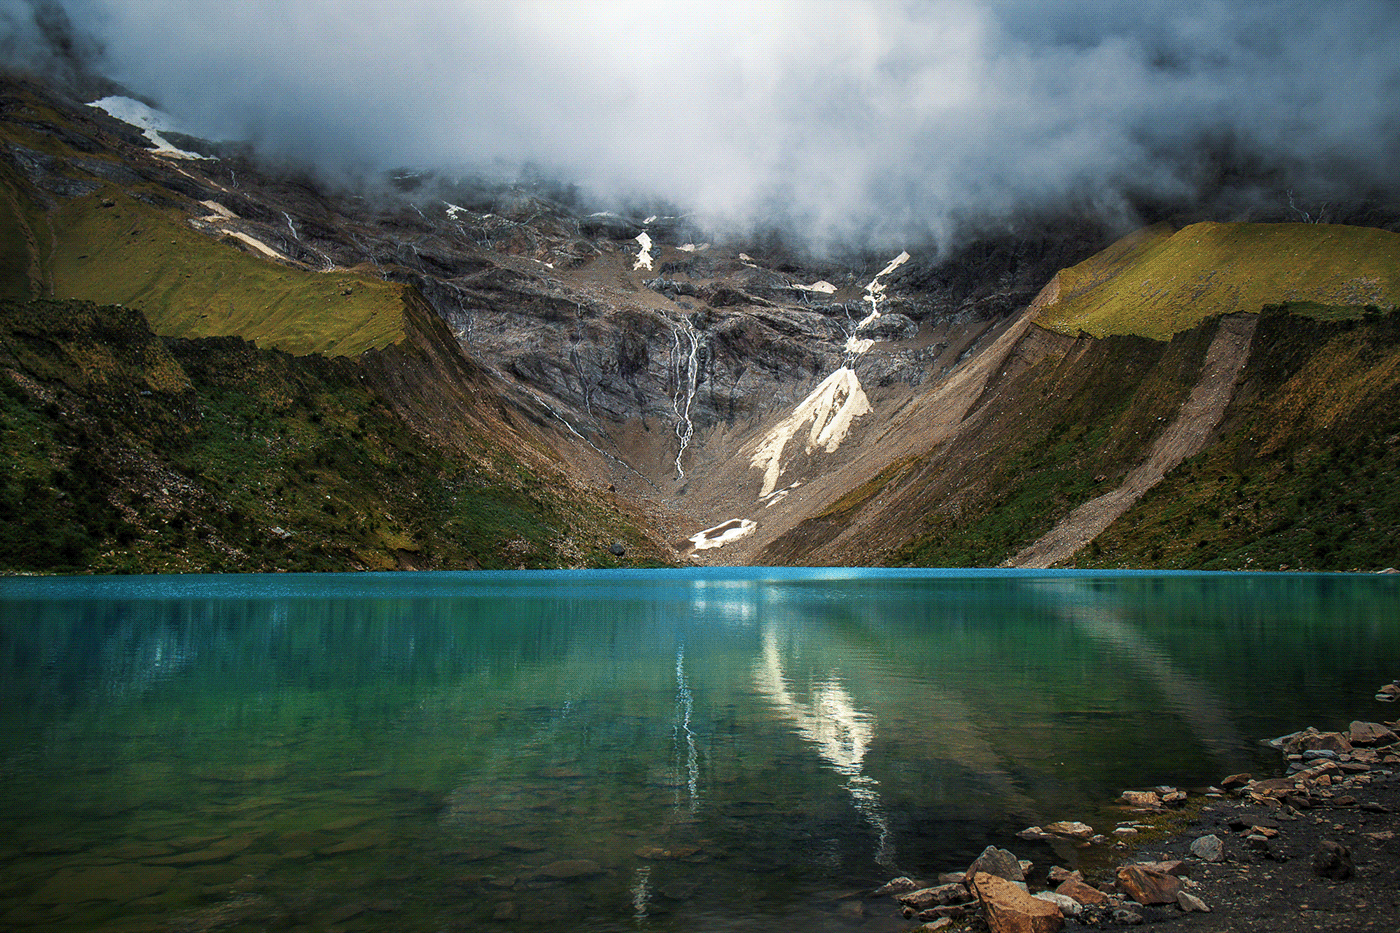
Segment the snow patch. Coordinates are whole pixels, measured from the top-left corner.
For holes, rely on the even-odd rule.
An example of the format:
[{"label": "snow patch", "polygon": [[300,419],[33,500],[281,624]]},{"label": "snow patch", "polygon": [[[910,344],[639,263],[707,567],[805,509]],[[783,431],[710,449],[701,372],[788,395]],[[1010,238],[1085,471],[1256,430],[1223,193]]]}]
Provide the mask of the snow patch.
[{"label": "snow patch", "polygon": [[845,438],[855,418],[871,412],[872,408],[855,372],[846,365],[835,371],[814,389],[794,411],[767,434],[751,458],[751,467],[764,470],[764,480],[760,498],[772,494],[782,471],[782,456],[788,444],[804,426],[810,424],[806,442],[806,452],[821,446],[828,453],[834,452]]},{"label": "snow patch", "polygon": [[182,132],[170,116],[134,99],[122,96],[109,96],[93,102],[89,106],[102,110],[117,119],[141,129],[146,137],[155,147],[156,153],[173,158],[204,160],[206,156],[178,149],[160,135],[160,131]]},{"label": "snow patch", "polygon": [[859,357],[869,351],[876,341],[869,339],[858,338],[853,335],[848,337],[844,347],[846,354],[850,357]]},{"label": "snow patch", "polygon": [[651,215],[646,218],[643,222],[643,224],[649,224],[653,223],[658,219],[657,215]]},{"label": "snow patch", "polygon": [[805,285],[798,283],[792,283],[791,287],[796,290],[826,294],[834,294],[837,290],[836,286],[824,280],[821,280],[810,285]]},{"label": "snow patch", "polygon": [[649,271],[653,269],[653,258],[651,254],[652,242],[650,237],[646,232],[642,232],[635,239],[640,245],[640,249],[638,257],[633,267],[634,270],[644,268]]},{"label": "snow patch", "polygon": [[752,533],[758,524],[748,519],[731,519],[721,524],[697,533],[689,538],[697,551],[720,547],[735,540],[740,539]]},{"label": "snow patch", "polygon": [[799,480],[782,489],[774,491],[766,496],[761,496],[760,500],[765,508],[770,507],[785,498],[791,492],[803,484]]},{"label": "snow patch", "polygon": [[857,333],[881,317],[880,305],[883,301],[886,286],[880,280],[908,261],[911,257],[906,251],[902,251],[899,255],[893,259],[872,280],[865,288],[866,294],[863,300],[870,302],[870,311],[856,326],[854,332],[848,336],[845,345],[846,365],[852,365],[856,359],[870,350],[876,341],[872,339],[858,338]]},{"label": "snow patch", "polygon": [[686,243],[676,248],[683,252],[702,252],[709,249],[711,245],[710,243],[697,244],[693,243]]},{"label": "snow patch", "polygon": [[466,209],[460,206],[448,202],[444,202],[446,206],[446,213],[448,217],[454,220],[456,219],[458,214],[466,211]]},{"label": "snow patch", "polygon": [[212,213],[203,220],[210,222],[237,219],[237,215],[232,210],[221,204],[212,200],[200,201],[201,205],[209,209]]},{"label": "snow patch", "polygon": [[242,231],[228,230],[223,231],[270,258],[291,262],[290,258],[263,242]]}]

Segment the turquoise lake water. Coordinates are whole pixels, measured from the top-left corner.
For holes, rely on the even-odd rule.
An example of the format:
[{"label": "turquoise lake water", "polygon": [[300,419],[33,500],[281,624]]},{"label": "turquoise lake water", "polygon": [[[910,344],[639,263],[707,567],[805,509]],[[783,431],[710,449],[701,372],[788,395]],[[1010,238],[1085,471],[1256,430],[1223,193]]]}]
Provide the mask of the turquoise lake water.
[{"label": "turquoise lake water", "polygon": [[0,579],[0,928],[8,930],[880,930],[908,925],[874,912],[861,917],[842,896],[893,877],[960,869],[991,842],[1041,864],[1072,864],[1079,852],[1014,839],[1029,824],[1081,819],[1106,832],[1125,816],[1110,807],[1120,790],[1166,783],[1198,790],[1232,772],[1279,773],[1280,757],[1259,740],[1310,725],[1331,729],[1393,713],[1371,699],[1377,686],[1400,675],[1400,581],[1395,576],[726,569],[691,571]]}]

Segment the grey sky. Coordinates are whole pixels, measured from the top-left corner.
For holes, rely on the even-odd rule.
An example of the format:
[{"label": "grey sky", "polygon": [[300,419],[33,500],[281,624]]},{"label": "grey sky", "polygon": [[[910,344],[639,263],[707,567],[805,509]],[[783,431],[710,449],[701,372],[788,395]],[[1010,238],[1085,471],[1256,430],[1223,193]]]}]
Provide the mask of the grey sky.
[{"label": "grey sky", "polygon": [[74,22],[106,45],[105,70],[206,134],[253,139],[270,151],[305,154],[331,165],[473,167],[532,161],[603,192],[665,195],[717,219],[743,223],[778,209],[813,232],[917,237],[944,234],[962,219],[1072,201],[1115,211],[1125,191],[1190,192],[1203,178],[1202,138],[1279,166],[1306,193],[1325,198],[1329,185],[1400,187],[1400,5],[1390,0],[1074,2],[1070,0],[785,0],[646,0],[396,0],[62,0]]}]

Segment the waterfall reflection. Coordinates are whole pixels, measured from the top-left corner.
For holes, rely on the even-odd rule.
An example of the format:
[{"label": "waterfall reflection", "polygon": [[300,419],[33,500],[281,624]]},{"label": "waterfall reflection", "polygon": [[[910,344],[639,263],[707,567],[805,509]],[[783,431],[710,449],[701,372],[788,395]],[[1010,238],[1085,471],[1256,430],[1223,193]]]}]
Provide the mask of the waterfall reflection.
[{"label": "waterfall reflection", "polygon": [[888,819],[878,789],[878,781],[863,772],[863,760],[874,737],[873,717],[868,712],[858,709],[847,691],[834,678],[813,686],[811,703],[799,701],[789,688],[774,633],[769,629],[764,632],[761,659],[755,667],[754,676],[757,689],[769,698],[793,724],[798,732],[834,770],[846,778],[846,788],[857,811],[877,834],[875,861],[883,867],[894,869],[894,845]]},{"label": "waterfall reflection", "polygon": [[[691,728],[693,713],[693,697],[687,681],[685,670],[685,648],[682,644],[677,650],[676,661],[676,676],[677,686],[675,723],[673,731],[677,777],[684,771],[684,786],[688,793],[688,808],[693,815],[699,807],[698,776],[698,751],[695,734]],[[681,808],[681,781],[677,779],[675,807],[678,813]]]}]

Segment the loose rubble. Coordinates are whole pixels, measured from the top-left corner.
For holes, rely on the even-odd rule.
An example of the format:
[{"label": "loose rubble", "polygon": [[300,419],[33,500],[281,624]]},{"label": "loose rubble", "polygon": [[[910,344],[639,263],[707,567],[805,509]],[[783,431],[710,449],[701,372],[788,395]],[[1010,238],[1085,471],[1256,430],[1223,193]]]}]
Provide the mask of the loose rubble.
[{"label": "loose rubble", "polygon": [[[1227,776],[1199,798],[1169,786],[1123,791],[1120,801],[1131,817],[1105,834],[1082,822],[1067,819],[1017,832],[1019,839],[1104,852],[1127,850],[1144,830],[1160,828],[1156,820],[1193,802],[1201,807],[1189,832],[1176,831],[1162,846],[1165,854],[1155,859],[1138,856],[1087,879],[1081,872],[1056,865],[1042,873],[1007,849],[989,846],[962,872],[945,873],[929,884],[907,877],[895,878],[867,896],[893,899],[899,914],[921,933],[968,930],[996,933],[1053,933],[1062,929],[1100,929],[1145,924],[1157,929],[1278,931],[1344,928],[1370,910],[1394,926],[1400,907],[1400,843],[1394,825],[1400,794],[1400,723],[1355,721],[1345,730],[1325,732],[1310,727],[1268,742],[1283,754],[1288,773],[1282,777]],[[1388,854],[1376,868],[1393,876],[1371,874],[1368,886],[1356,886],[1362,871],[1352,847],[1360,843]],[[1356,821],[1367,830],[1348,846],[1357,831],[1338,822],[1336,811],[1377,818]],[[1350,917],[1330,927],[1324,912]],[[1350,903],[1342,893],[1349,884],[1355,893]]]}]

